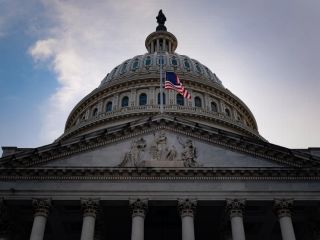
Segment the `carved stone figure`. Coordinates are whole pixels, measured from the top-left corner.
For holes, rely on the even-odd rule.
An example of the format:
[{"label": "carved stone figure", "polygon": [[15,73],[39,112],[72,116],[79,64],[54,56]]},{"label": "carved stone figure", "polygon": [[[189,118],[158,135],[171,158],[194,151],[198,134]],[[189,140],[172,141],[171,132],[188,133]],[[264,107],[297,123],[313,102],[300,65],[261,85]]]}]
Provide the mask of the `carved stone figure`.
[{"label": "carved stone figure", "polygon": [[180,137],[178,137],[178,140],[181,145],[182,145],[183,149],[183,150],[181,154],[181,159],[184,163],[184,166],[187,167],[195,167],[199,166],[195,159],[197,158],[197,150],[193,143],[191,139],[187,139],[184,143]]},{"label": "carved stone figure", "polygon": [[153,160],[160,161],[173,160],[176,158],[177,154],[176,150],[174,146],[173,145],[171,150],[170,147],[169,149],[166,135],[164,131],[160,131],[157,135],[157,133],[154,134],[154,141],[151,147],[150,148],[150,152],[152,159]]},{"label": "carved stone figure", "polygon": [[173,144],[171,150],[170,149],[166,156],[166,160],[171,161],[176,161],[177,156],[177,152],[175,147]]},{"label": "carved stone figure", "polygon": [[138,167],[141,160],[141,156],[144,151],[145,151],[146,145],[146,141],[142,138],[131,141],[132,142],[130,152],[127,152],[123,160],[119,166],[122,167]]}]

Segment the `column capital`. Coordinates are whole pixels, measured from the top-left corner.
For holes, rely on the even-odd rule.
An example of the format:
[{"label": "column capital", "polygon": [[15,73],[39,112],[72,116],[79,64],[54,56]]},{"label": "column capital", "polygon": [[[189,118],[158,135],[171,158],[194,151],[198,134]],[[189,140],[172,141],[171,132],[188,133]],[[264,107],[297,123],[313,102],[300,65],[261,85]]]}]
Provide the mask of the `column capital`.
[{"label": "column capital", "polygon": [[245,199],[226,199],[226,211],[229,213],[231,218],[234,217],[238,216],[241,217],[243,216],[243,212],[245,207]]},{"label": "column capital", "polygon": [[85,217],[87,216],[91,216],[95,218],[98,212],[99,200],[100,199],[93,199],[89,198],[87,199],[81,199],[81,208],[83,212],[83,216]]},{"label": "column capital", "polygon": [[32,199],[32,203],[34,214],[34,216],[42,216],[46,217],[48,216],[51,205],[51,199]]},{"label": "column capital", "polygon": [[148,200],[146,199],[129,199],[129,204],[131,209],[132,215],[132,217],[139,216],[144,218],[146,214],[148,207]]},{"label": "column capital", "polygon": [[284,217],[291,217],[291,211],[293,207],[294,200],[292,199],[274,199],[274,210],[276,214],[279,218]]},{"label": "column capital", "polygon": [[178,209],[181,216],[182,217],[189,216],[193,217],[194,216],[197,205],[197,200],[195,199],[178,199]]}]

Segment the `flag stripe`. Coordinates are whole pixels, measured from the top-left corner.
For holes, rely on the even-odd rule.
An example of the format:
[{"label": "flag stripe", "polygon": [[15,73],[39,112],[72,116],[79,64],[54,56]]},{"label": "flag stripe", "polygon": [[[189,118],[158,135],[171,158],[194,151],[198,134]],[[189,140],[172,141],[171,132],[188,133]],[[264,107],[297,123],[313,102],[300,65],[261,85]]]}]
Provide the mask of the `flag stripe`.
[{"label": "flag stripe", "polygon": [[176,91],[182,95],[186,98],[191,99],[191,95],[189,93],[184,87],[180,81],[180,80],[177,75],[173,72],[166,72],[165,89],[171,89]]}]

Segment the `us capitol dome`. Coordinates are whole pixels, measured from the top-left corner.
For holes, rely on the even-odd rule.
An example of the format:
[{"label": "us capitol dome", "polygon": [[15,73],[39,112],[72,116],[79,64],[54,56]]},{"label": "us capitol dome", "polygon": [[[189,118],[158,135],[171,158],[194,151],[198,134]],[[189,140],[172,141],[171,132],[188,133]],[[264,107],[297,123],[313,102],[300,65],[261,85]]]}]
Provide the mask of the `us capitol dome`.
[{"label": "us capitol dome", "polygon": [[159,21],[156,31],[148,35],[145,41],[146,53],[124,61],[107,74],[98,87],[80,101],[72,110],[67,120],[64,133],[58,140],[64,140],[73,136],[78,136],[118,124],[132,123],[144,117],[154,117],[160,115],[160,92],[159,81],[160,62],[162,60],[163,72],[169,71],[176,73],[184,86],[191,95],[192,99],[186,99],[180,94],[172,90],[165,90],[163,94],[164,100],[164,116],[194,122],[218,129],[264,140],[259,134],[255,118],[244,102],[223,86],[221,80],[209,68],[193,58],[177,53],[178,41],[176,37],[165,28],[164,21]]},{"label": "us capitol dome", "polygon": [[[71,112],[67,120],[64,133],[52,143],[34,148],[22,148],[14,146],[4,146],[0,164],[0,239],[5,240],[25,239],[36,240],[66,239],[71,240],[101,240],[106,239],[129,240],[194,240],[198,239],[237,240],[267,239],[282,240],[320,239],[320,148],[290,149],[267,142],[259,134],[254,116],[243,102],[223,86],[222,82],[209,68],[198,61],[187,56],[176,53],[178,42],[175,36],[167,30],[164,24],[166,19],[160,10],[156,31],[147,36],[145,43],[148,52],[126,60],[117,66],[102,80],[100,85],[78,103]],[[160,88],[160,77],[166,72],[175,73],[192,98],[185,97],[176,91]]]}]

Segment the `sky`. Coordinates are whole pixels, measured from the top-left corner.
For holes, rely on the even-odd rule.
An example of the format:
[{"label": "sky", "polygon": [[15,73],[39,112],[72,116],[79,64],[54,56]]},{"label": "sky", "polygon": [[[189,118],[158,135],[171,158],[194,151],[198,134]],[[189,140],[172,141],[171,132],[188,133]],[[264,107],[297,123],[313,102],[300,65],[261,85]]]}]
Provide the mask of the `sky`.
[{"label": "sky", "polygon": [[37,147],[51,143],[63,133],[65,122],[73,106],[87,94],[97,87],[106,74],[123,61],[146,52],[144,45],[145,37],[155,30],[158,11],[162,9],[167,18],[166,28],[178,38],[178,46],[176,52],[196,59],[211,69],[222,81],[223,85],[245,102],[256,118],[260,134],[271,143],[291,148],[320,147],[320,27],[320,0],[308,0],[186,0],[120,0],[116,1],[100,0],[0,0],[0,146]]}]

